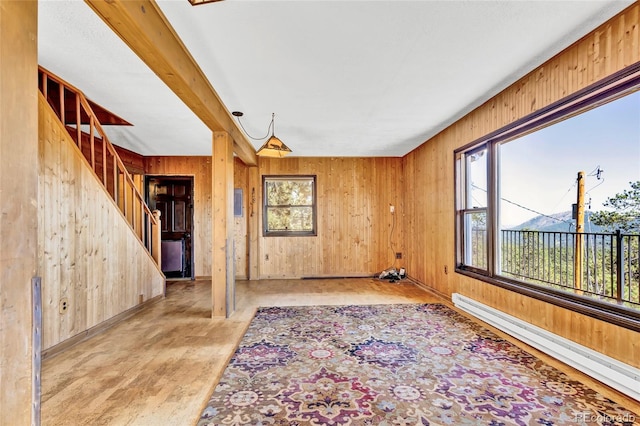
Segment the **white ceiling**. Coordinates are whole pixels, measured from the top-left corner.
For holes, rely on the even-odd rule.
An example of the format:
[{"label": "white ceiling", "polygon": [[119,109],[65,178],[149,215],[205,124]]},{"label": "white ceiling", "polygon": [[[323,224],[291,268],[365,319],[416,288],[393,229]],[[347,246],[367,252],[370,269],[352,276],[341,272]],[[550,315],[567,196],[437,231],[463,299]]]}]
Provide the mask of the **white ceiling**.
[{"label": "white ceiling", "polygon": [[[252,137],[265,137],[272,113],[276,113],[275,134],[293,150],[293,156],[400,156],[404,155],[620,11],[634,1],[256,1],[230,0],[191,7],[187,0],[159,0],[160,7],[210,81],[229,111],[243,111],[242,123]],[[83,91],[87,97],[133,124],[133,127],[110,127],[106,130],[112,142],[144,155],[211,155],[211,132],[161,81],[81,0],[39,1],[39,63]],[[263,141],[252,141],[257,148]]]}]

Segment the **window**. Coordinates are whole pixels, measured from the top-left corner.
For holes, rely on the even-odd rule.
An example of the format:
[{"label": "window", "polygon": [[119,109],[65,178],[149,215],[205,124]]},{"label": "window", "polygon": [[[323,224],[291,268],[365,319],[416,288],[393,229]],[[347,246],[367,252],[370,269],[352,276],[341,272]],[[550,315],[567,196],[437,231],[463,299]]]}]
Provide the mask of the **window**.
[{"label": "window", "polygon": [[461,174],[460,179],[464,189],[458,192],[462,197],[459,201],[461,212],[460,218],[462,222],[461,226],[466,237],[461,246],[461,258],[464,265],[477,270],[486,271],[488,254],[487,233],[486,221],[487,217],[487,150],[485,144],[472,150],[459,158],[464,158],[464,164],[462,168],[458,165]]},{"label": "window", "polygon": [[638,226],[599,227],[596,219],[611,206],[610,200],[620,194],[629,195],[640,184],[640,64],[636,64],[598,84],[552,105],[456,151],[456,271],[467,275],[594,316],[603,317],[613,323],[640,330],[640,231]]},{"label": "window", "polygon": [[313,236],[317,234],[316,227],[316,176],[263,176],[263,198],[264,202],[263,209],[263,236]]}]

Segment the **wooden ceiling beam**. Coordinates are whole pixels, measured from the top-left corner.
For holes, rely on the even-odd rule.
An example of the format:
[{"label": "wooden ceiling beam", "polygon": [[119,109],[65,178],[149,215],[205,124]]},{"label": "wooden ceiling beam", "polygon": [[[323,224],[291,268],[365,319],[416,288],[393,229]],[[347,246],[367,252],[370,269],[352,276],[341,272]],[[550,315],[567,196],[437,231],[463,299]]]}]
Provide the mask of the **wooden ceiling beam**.
[{"label": "wooden ceiling beam", "polygon": [[225,131],[230,134],[234,142],[234,153],[246,164],[252,166],[258,165],[255,149],[242,132],[206,77],[154,0],[84,0],[95,12],[160,78],[205,124],[213,132]]}]

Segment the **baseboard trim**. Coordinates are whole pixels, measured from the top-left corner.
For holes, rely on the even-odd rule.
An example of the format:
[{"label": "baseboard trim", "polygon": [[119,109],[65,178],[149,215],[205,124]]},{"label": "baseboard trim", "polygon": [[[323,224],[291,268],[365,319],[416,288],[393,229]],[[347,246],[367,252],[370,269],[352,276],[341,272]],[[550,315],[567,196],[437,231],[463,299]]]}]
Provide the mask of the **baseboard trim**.
[{"label": "baseboard trim", "polygon": [[73,336],[53,346],[42,351],[42,360],[48,360],[83,341],[88,339],[107,330],[108,329],[134,315],[143,309],[159,301],[164,298],[164,295],[158,295],[119,314],[91,328]]},{"label": "baseboard trim", "polygon": [[596,379],[636,400],[640,400],[640,369],[634,367],[555,334],[472,299],[457,293],[453,293],[451,298],[455,306],[462,310],[508,334]]},{"label": "baseboard trim", "polygon": [[372,274],[356,274],[352,275],[328,275],[308,276],[304,276],[299,279],[306,280],[312,280],[335,279],[351,279],[372,278],[376,277]]},{"label": "baseboard trim", "polygon": [[451,305],[450,301],[450,297],[440,292],[435,289],[430,287],[414,278],[410,277],[412,276],[407,276],[407,280],[418,287],[436,296]]}]

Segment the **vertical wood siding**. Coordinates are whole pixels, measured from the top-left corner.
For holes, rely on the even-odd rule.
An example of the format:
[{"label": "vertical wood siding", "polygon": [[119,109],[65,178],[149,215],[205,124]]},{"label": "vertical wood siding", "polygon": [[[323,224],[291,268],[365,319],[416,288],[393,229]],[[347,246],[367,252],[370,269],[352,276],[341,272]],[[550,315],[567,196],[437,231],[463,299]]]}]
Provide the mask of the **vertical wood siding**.
[{"label": "vertical wood siding", "polygon": [[[213,232],[212,227],[212,176],[211,157],[207,156],[173,157],[159,156],[145,157],[145,172],[149,175],[159,175],[194,176],[194,220],[193,224],[194,268],[196,277],[211,277],[211,256]],[[247,279],[248,258],[247,237],[247,212],[250,207],[247,188],[248,182],[248,167],[240,160],[236,158],[234,164],[234,187],[243,189],[243,216],[234,218],[235,232],[236,278],[241,279]]]},{"label": "vertical wood siding", "polygon": [[[259,158],[258,182],[250,182],[256,192],[256,212],[259,216],[259,274],[261,278],[282,278],[371,275],[391,266],[403,266],[404,259],[395,261],[395,252],[404,252],[403,216],[405,212],[402,202],[403,181],[402,174],[402,159],[396,158],[294,158],[280,159]],[[262,237],[262,192],[261,183],[263,175],[297,175],[317,175],[317,237]],[[395,215],[390,214],[390,205],[395,205]]]},{"label": "vertical wood siding", "polygon": [[235,266],[235,275],[237,279],[249,279],[249,256],[248,223],[251,212],[249,182],[249,167],[245,165],[242,161],[236,158],[234,164],[234,189],[242,189],[242,216],[234,216],[234,234]]},{"label": "vertical wood siding", "polygon": [[147,175],[158,175],[193,176],[194,180],[193,188],[194,196],[194,211],[192,241],[194,249],[194,269],[196,277],[211,277],[212,223],[212,165],[210,156],[168,157],[145,157],[145,170]]},{"label": "vertical wood siding", "polygon": [[[43,312],[43,350],[91,328],[149,299],[164,294],[164,277],[142,244],[136,237],[115,204],[86,164],[81,154],[45,100],[41,95],[39,101],[39,227],[39,274],[42,278]],[[62,302],[67,302],[68,309],[64,312],[59,311]]]},{"label": "vertical wood siding", "polygon": [[[391,266],[403,266],[404,259],[395,261],[394,252],[403,252],[402,166],[401,158],[290,158],[286,159],[260,159],[260,167],[254,182],[249,180],[250,168],[237,159],[234,165],[234,187],[243,189],[244,216],[235,219],[236,279],[247,279],[249,258],[248,223],[252,211],[258,219],[257,270],[250,278],[289,278],[319,276],[371,275]],[[318,197],[318,237],[262,237],[262,193],[261,180],[263,174],[316,174]],[[194,175],[194,224],[196,276],[211,276],[210,258],[212,233],[211,224],[211,157],[146,157],[146,173],[153,175]],[[395,205],[395,229],[390,236],[393,221],[389,209],[390,204]],[[251,205],[252,190],[256,196],[255,205]],[[392,236],[393,251],[389,247]]]},{"label": "vertical wood siding", "polygon": [[635,4],[514,84],[403,158],[406,218],[406,250],[410,255],[407,260],[408,271],[412,277],[446,296],[459,292],[584,345],[640,368],[640,334],[568,311],[452,272],[455,265],[454,217],[454,150],[585,87],[640,60],[640,4]]}]

